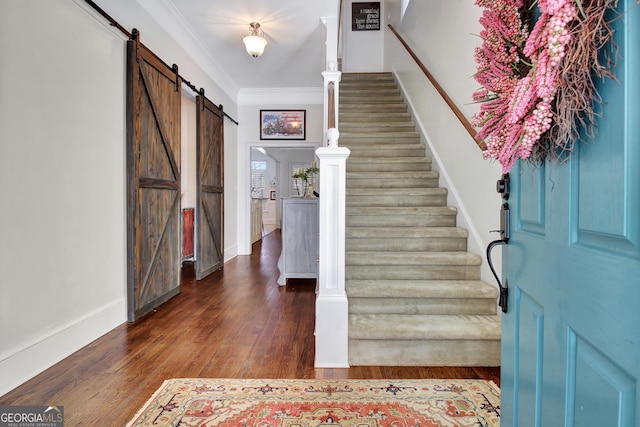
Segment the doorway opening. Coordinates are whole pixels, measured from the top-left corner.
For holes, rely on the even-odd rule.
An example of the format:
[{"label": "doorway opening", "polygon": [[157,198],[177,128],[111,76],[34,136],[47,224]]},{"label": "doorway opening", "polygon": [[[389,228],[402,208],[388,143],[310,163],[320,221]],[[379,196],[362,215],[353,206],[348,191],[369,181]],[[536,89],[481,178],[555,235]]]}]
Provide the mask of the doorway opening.
[{"label": "doorway opening", "polygon": [[250,232],[252,245],[257,241],[275,230],[280,229],[282,198],[301,197],[300,190],[292,176],[298,168],[308,168],[315,160],[315,147],[252,146],[250,156],[251,184],[251,211]]}]

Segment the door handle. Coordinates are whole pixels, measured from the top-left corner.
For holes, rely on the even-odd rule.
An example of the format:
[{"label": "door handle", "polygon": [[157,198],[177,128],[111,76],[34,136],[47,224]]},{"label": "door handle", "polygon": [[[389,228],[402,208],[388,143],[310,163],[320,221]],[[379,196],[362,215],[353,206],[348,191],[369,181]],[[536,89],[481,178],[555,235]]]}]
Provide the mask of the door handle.
[{"label": "door handle", "polygon": [[487,248],[486,254],[489,266],[498,284],[500,291],[499,305],[504,313],[508,313],[508,285],[503,286],[494,268],[491,257],[491,252],[494,247],[508,244],[510,236],[510,210],[507,201],[509,199],[510,191],[510,178],[508,173],[503,175],[497,182],[496,187],[497,192],[502,195],[503,203],[501,204],[500,215],[500,230],[494,230],[500,233],[500,239],[492,241]]}]

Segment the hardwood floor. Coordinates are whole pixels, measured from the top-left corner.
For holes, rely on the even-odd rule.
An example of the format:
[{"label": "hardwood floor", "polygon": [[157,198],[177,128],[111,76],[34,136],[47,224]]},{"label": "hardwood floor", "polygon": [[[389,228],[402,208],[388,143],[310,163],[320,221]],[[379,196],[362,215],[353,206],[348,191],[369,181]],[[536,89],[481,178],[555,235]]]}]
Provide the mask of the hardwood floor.
[{"label": "hardwood floor", "polygon": [[183,269],[182,292],[151,314],[134,324],[123,324],[34,378],[0,398],[0,405],[64,405],[66,426],[123,426],[166,379],[180,377],[235,378],[357,378],[361,379],[436,378],[476,378],[492,380],[499,385],[499,368],[355,367],[348,369],[314,369],[314,315],[315,281],[290,279],[287,287],[279,287],[276,282],[279,274],[276,265],[280,250],[280,235],[277,230],[255,244],[252,256],[239,256],[225,264],[223,269],[200,282],[195,281],[192,267]]}]

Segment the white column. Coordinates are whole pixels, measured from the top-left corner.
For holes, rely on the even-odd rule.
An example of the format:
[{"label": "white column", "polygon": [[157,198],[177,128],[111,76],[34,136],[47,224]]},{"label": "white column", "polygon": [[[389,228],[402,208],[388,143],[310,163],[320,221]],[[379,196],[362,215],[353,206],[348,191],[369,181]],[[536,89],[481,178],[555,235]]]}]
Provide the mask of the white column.
[{"label": "white column", "polygon": [[315,337],[316,341],[315,360],[315,368],[348,368],[348,302],[345,289],[345,203],[346,181],[346,160],[350,154],[349,148],[337,146],[338,131],[332,128],[327,132],[330,137],[330,145],[316,149],[316,154],[320,161],[319,240],[319,284],[316,302],[316,324]]}]

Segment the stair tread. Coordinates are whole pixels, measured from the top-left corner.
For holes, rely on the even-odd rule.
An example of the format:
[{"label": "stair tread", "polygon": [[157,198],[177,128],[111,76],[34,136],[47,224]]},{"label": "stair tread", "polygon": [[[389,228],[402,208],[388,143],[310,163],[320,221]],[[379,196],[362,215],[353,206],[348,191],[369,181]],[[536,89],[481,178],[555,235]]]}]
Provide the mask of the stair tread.
[{"label": "stair tread", "polygon": [[347,85],[347,87],[340,86],[340,99],[341,101],[348,98],[368,100],[370,98],[388,97],[397,99],[404,102],[404,100],[397,86],[388,85],[379,87],[372,86],[368,91],[366,87],[360,86]]},{"label": "stair tread", "polygon": [[[405,118],[405,123],[407,119],[410,120],[411,116],[408,111],[400,111],[390,112],[379,110],[381,111],[365,114],[358,111],[350,111],[352,110],[344,111],[340,110],[339,115],[340,123],[343,124],[344,122],[351,123],[351,120],[367,118],[372,122],[377,123],[381,119],[387,118],[390,119],[394,119]],[[358,120],[357,121],[353,121],[353,123],[362,123]]]},{"label": "stair tread", "polygon": [[349,108],[352,113],[357,114],[371,113],[375,114],[378,113],[380,114],[385,113],[391,115],[391,114],[408,113],[408,110],[406,104],[396,103],[388,104],[388,105],[377,103],[369,104],[365,104],[349,103],[347,104],[340,104],[340,108],[343,109]]},{"label": "stair tread", "polygon": [[448,266],[473,266],[481,264],[482,258],[476,254],[464,251],[455,252],[447,251],[438,252],[416,251],[378,251],[374,252],[366,251],[346,251],[346,258],[345,265],[356,266],[370,265],[383,266],[408,266],[412,265],[427,266],[433,265]]},{"label": "stair tread", "polygon": [[457,215],[457,208],[450,206],[445,206],[441,207],[437,207],[351,207],[347,208],[347,215],[391,215],[396,216],[401,214],[405,216],[420,215]]},{"label": "stair tread", "polygon": [[340,141],[344,143],[345,140],[359,140],[363,139],[372,140],[376,140],[381,139],[394,141],[397,140],[402,140],[408,138],[420,138],[420,134],[413,130],[411,131],[388,131],[382,132],[376,131],[364,132],[360,132],[340,131]]},{"label": "stair tread", "polygon": [[347,281],[346,286],[347,293],[350,298],[356,297],[365,298],[454,298],[488,298],[495,299],[500,295],[496,287],[480,280],[394,280],[372,279],[352,279]]},{"label": "stair tread", "polygon": [[400,165],[405,164],[426,163],[431,164],[432,160],[428,157],[421,158],[407,157],[378,157],[376,158],[349,158],[347,161],[347,168],[349,164],[369,164],[373,165],[386,164],[396,164]]},{"label": "stair tread", "polygon": [[397,94],[397,96],[401,96],[400,89],[397,83],[393,79],[387,80],[371,80],[363,82],[341,82],[340,87],[340,97],[346,92],[356,94],[364,92],[365,93],[375,94],[382,92],[393,92]]},{"label": "stair tread", "polygon": [[368,72],[346,72],[342,73],[342,79],[357,79],[359,82],[368,78],[373,79],[383,79],[381,78],[393,79],[392,73],[387,71],[378,71]]},{"label": "stair tread", "polygon": [[438,187],[433,188],[431,187],[403,188],[367,188],[349,187],[347,190],[347,196],[384,196],[388,195],[399,196],[420,196],[447,195],[448,191],[444,188]]},{"label": "stair tread", "polygon": [[349,339],[358,339],[399,340],[403,339],[442,340],[501,340],[501,317],[497,315],[429,315],[377,314],[350,314],[349,319]]},{"label": "stair tread", "polygon": [[[349,148],[352,152],[356,152],[365,154],[377,150],[382,150],[386,151],[395,152],[399,150],[408,149],[416,149],[423,150],[426,148],[424,144],[420,143],[401,143],[385,144],[381,144],[374,146],[350,145],[341,141],[341,146]],[[401,155],[398,157],[408,157],[405,155]]]},{"label": "stair tread", "polygon": [[359,171],[355,172],[347,172],[346,174],[347,178],[362,179],[382,179],[405,178],[421,177],[430,178],[438,178],[440,174],[436,171],[396,171],[378,172]]},{"label": "stair tread", "polygon": [[[386,121],[388,122],[382,122],[370,123],[366,122],[348,123],[340,122],[340,129],[341,135],[356,133],[359,135],[367,135],[383,133],[400,132],[415,132],[415,125],[412,123]],[[361,130],[366,130],[365,132],[361,132]]]},{"label": "stair tread", "polygon": [[468,237],[468,230],[457,227],[404,227],[400,228],[358,227],[348,227],[346,230],[346,238],[393,238],[395,237],[404,239],[411,238],[464,238]]}]

